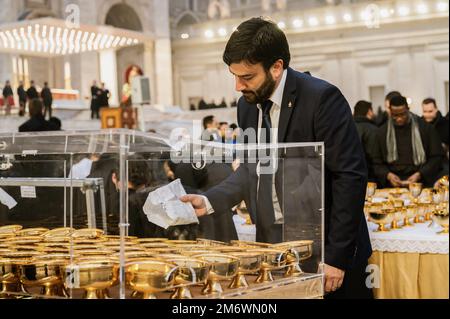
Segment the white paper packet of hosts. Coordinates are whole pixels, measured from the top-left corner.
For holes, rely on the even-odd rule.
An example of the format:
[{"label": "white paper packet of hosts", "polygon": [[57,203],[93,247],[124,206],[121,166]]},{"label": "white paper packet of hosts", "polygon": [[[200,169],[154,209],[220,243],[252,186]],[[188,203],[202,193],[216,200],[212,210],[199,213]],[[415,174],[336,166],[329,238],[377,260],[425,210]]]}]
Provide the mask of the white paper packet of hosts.
[{"label": "white paper packet of hosts", "polygon": [[166,229],[172,226],[183,225],[196,224],[200,223],[196,215],[193,206],[189,203],[185,203],[181,202],[180,198],[187,194],[181,183],[180,179],[179,179],[150,193],[144,205],[143,210],[150,222],[162,228]]}]

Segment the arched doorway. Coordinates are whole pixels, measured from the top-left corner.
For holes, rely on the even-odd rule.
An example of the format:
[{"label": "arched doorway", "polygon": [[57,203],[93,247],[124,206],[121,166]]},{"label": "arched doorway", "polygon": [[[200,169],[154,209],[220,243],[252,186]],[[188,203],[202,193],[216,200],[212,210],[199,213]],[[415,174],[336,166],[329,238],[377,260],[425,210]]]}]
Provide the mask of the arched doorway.
[{"label": "arched doorway", "polygon": [[[139,8],[134,8],[126,3],[118,3],[111,6],[106,15],[104,24],[118,28],[125,29],[137,32],[143,32],[143,24],[138,14]],[[130,66],[135,65],[143,69],[144,65],[144,48],[143,44],[138,46],[124,48],[116,51],[117,75],[117,82],[119,101],[122,99],[122,91],[126,82],[126,73]]]},{"label": "arched doorway", "polygon": [[142,24],[140,19],[138,15],[134,9],[128,5],[123,3],[119,3],[112,6],[109,10],[106,16],[105,24],[119,28],[135,31],[142,32],[143,30]]}]

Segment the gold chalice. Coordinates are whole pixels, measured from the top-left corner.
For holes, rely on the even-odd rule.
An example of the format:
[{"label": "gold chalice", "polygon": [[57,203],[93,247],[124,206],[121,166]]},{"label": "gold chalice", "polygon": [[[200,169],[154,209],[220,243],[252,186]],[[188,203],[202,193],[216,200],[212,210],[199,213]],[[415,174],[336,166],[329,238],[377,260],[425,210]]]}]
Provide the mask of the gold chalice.
[{"label": "gold chalice", "polygon": [[368,203],[372,203],[373,197],[375,195],[377,188],[377,184],[372,182],[369,182],[367,186],[366,197]]},{"label": "gold chalice", "polygon": [[264,256],[263,254],[255,252],[245,252],[241,251],[239,252],[229,252],[230,255],[234,257],[239,258],[240,262],[239,263],[239,267],[238,271],[236,275],[233,279],[229,287],[232,289],[236,289],[244,287],[248,287],[249,285],[244,275],[250,275],[257,274],[261,268]]},{"label": "gold chalice", "polygon": [[229,280],[233,278],[237,273],[239,269],[239,258],[234,257],[229,255],[209,253],[210,254],[203,254],[194,256],[192,257],[201,260],[210,264],[211,268],[208,278],[207,283],[201,293],[205,295],[217,293],[222,293],[223,290],[219,280]]},{"label": "gold chalice", "polygon": [[287,242],[271,246],[276,249],[282,249],[282,248],[286,250],[286,260],[287,266],[286,271],[284,277],[292,277],[301,275],[303,272],[300,266],[301,262],[308,259],[312,257],[312,251],[313,241],[309,240],[305,240],[303,241],[297,241]]},{"label": "gold chalice", "polygon": [[85,289],[84,299],[110,299],[108,293],[108,289],[117,284],[119,273],[119,265],[109,259],[102,260],[97,258],[92,260],[82,261],[64,266],[63,278],[67,289]]},{"label": "gold chalice", "polygon": [[263,260],[259,274],[255,282],[258,283],[265,283],[273,281],[272,271],[280,270],[286,267],[287,261],[287,255],[285,250],[281,249],[257,248],[259,249],[252,249],[248,251],[253,252],[259,253],[264,255]]},{"label": "gold chalice", "polygon": [[178,272],[178,268],[175,264],[155,259],[155,260],[138,261],[127,264],[126,269],[126,280],[127,284],[134,292],[142,295],[142,299],[156,299],[155,293],[165,291],[171,288],[173,285]]},{"label": "gold chalice", "polygon": [[211,267],[209,263],[198,259],[192,258],[187,258],[180,256],[176,256],[178,257],[165,258],[165,260],[178,266],[178,273],[175,279],[174,287],[176,291],[171,295],[171,299],[192,299],[192,295],[189,289],[189,285],[193,285],[200,284],[204,285],[207,281]]},{"label": "gold chalice", "polygon": [[438,210],[434,212],[433,216],[433,220],[442,227],[445,228],[440,232],[437,234],[448,234],[449,232],[449,212],[444,210]]},{"label": "gold chalice", "polygon": [[383,209],[380,211],[369,212],[369,220],[379,226],[376,232],[385,232],[390,230],[386,228],[385,227],[386,224],[390,224],[392,223],[394,219],[394,215],[392,210],[390,209]]},{"label": "gold chalice", "polygon": [[409,189],[410,193],[413,198],[415,204],[417,204],[423,188],[423,184],[421,183],[413,183],[409,184]]},{"label": "gold chalice", "polygon": [[391,229],[399,229],[403,227],[401,225],[400,227],[400,222],[404,221],[404,211],[403,209],[404,205],[404,201],[401,199],[397,199],[393,201],[393,207],[394,219],[391,224]]}]

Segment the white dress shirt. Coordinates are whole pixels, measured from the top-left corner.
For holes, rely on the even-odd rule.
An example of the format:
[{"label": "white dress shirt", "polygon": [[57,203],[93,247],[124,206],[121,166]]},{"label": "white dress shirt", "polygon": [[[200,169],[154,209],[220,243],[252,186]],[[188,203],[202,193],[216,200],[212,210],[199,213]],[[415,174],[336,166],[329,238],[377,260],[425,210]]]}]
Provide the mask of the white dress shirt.
[{"label": "white dress shirt", "polygon": [[[272,144],[278,144],[278,135],[279,121],[281,112],[281,108],[283,100],[284,91],[287,77],[287,70],[284,70],[281,81],[269,100],[273,102],[273,105],[270,111],[270,114],[272,126],[272,135],[271,140]],[[272,190],[274,207],[275,217],[275,223],[283,223],[283,218],[282,211],[279,203],[275,188],[275,174],[273,177],[273,192]],[[261,145],[261,138],[262,116],[262,108],[260,104],[257,104],[258,109],[260,110],[259,114],[258,125],[258,144]],[[203,196],[205,201],[207,211],[207,215],[214,213],[214,209],[209,201],[206,196]],[[258,190],[259,188],[259,180],[258,182]]]}]

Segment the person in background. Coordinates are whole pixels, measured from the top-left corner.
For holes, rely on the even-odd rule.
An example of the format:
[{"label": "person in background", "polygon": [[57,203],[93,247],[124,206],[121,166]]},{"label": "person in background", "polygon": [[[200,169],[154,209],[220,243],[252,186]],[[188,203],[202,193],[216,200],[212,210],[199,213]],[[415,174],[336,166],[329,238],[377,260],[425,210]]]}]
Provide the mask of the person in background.
[{"label": "person in background", "polygon": [[35,99],[38,99],[39,97],[39,95],[37,89],[36,89],[34,81],[30,81],[30,86],[27,91],[28,102],[29,100],[30,102]]},{"label": "person in background", "polygon": [[105,83],[102,83],[101,86],[100,95],[98,100],[99,102],[99,107],[100,109],[104,107],[108,108],[109,106],[109,100],[111,95],[109,90],[105,88]]},{"label": "person in background", "polygon": [[90,105],[91,111],[91,119],[98,119],[100,118],[99,113],[99,100],[100,90],[97,85],[97,81],[93,81],[93,83],[91,87],[91,107]]},{"label": "person in background", "polygon": [[53,131],[59,131],[58,125],[53,122],[46,121],[43,115],[43,102],[39,99],[34,99],[29,102],[29,111],[30,119],[19,127],[19,132],[30,132]]},{"label": "person in background", "polygon": [[390,102],[392,98],[397,96],[401,96],[401,93],[397,91],[393,91],[389,93],[388,93],[386,97],[385,98],[385,110],[377,115],[376,124],[379,127],[383,126],[388,120],[389,119],[390,111]]},{"label": "person in background", "polygon": [[6,81],[2,94],[4,99],[5,107],[6,105],[5,111],[5,115],[10,115],[12,106],[14,106],[14,100],[13,91],[10,84],[10,81]]},{"label": "person in background", "polygon": [[449,122],[448,113],[446,117],[443,117],[437,106],[436,100],[432,98],[428,98],[423,101],[422,106],[423,115],[422,119],[426,122],[433,126],[439,135],[441,144],[443,148],[445,154],[442,166],[443,168],[439,174],[439,178],[445,176],[449,175]]},{"label": "person in background", "polygon": [[368,170],[368,180],[371,182],[377,182],[373,167],[373,149],[376,144],[377,138],[377,130],[378,128],[373,121],[375,117],[371,103],[366,101],[360,101],[355,105],[354,112],[354,119],[358,133],[362,143],[366,157],[366,161]]},{"label": "person in background", "polygon": [[208,116],[203,119],[203,126],[204,130],[202,134],[202,140],[205,141],[221,142],[222,140],[219,130],[218,131],[219,124],[214,116],[210,115],[212,116]]},{"label": "person in background", "polygon": [[226,122],[220,122],[219,126],[219,130],[221,138],[222,138],[222,142],[225,143],[230,141],[232,137],[231,136],[229,133],[229,124]]},{"label": "person in background", "polygon": [[41,97],[43,101],[44,107],[44,118],[46,118],[48,112],[49,115],[49,118],[52,118],[52,110],[53,96],[51,91],[48,85],[48,82],[44,82],[44,87],[41,92]]},{"label": "person in background", "polygon": [[376,176],[383,187],[407,187],[411,183],[423,183],[425,187],[432,187],[437,179],[441,169],[443,153],[439,137],[435,129],[415,115],[410,112],[408,103],[405,97],[401,96],[396,96],[390,100],[390,116],[388,121],[379,130],[377,136],[377,147],[374,148],[374,167]]},{"label": "person in background", "polygon": [[26,105],[27,101],[27,93],[25,89],[24,90],[24,85],[23,81],[20,81],[19,84],[19,88],[18,86],[17,92],[19,100],[19,116],[21,117],[25,116]]},{"label": "person in background", "polygon": [[443,117],[437,106],[436,100],[432,98],[428,98],[423,101],[422,106],[423,115],[422,119],[426,122],[430,124],[435,128],[439,135],[444,148],[447,154],[449,147],[449,123],[448,118]]}]

